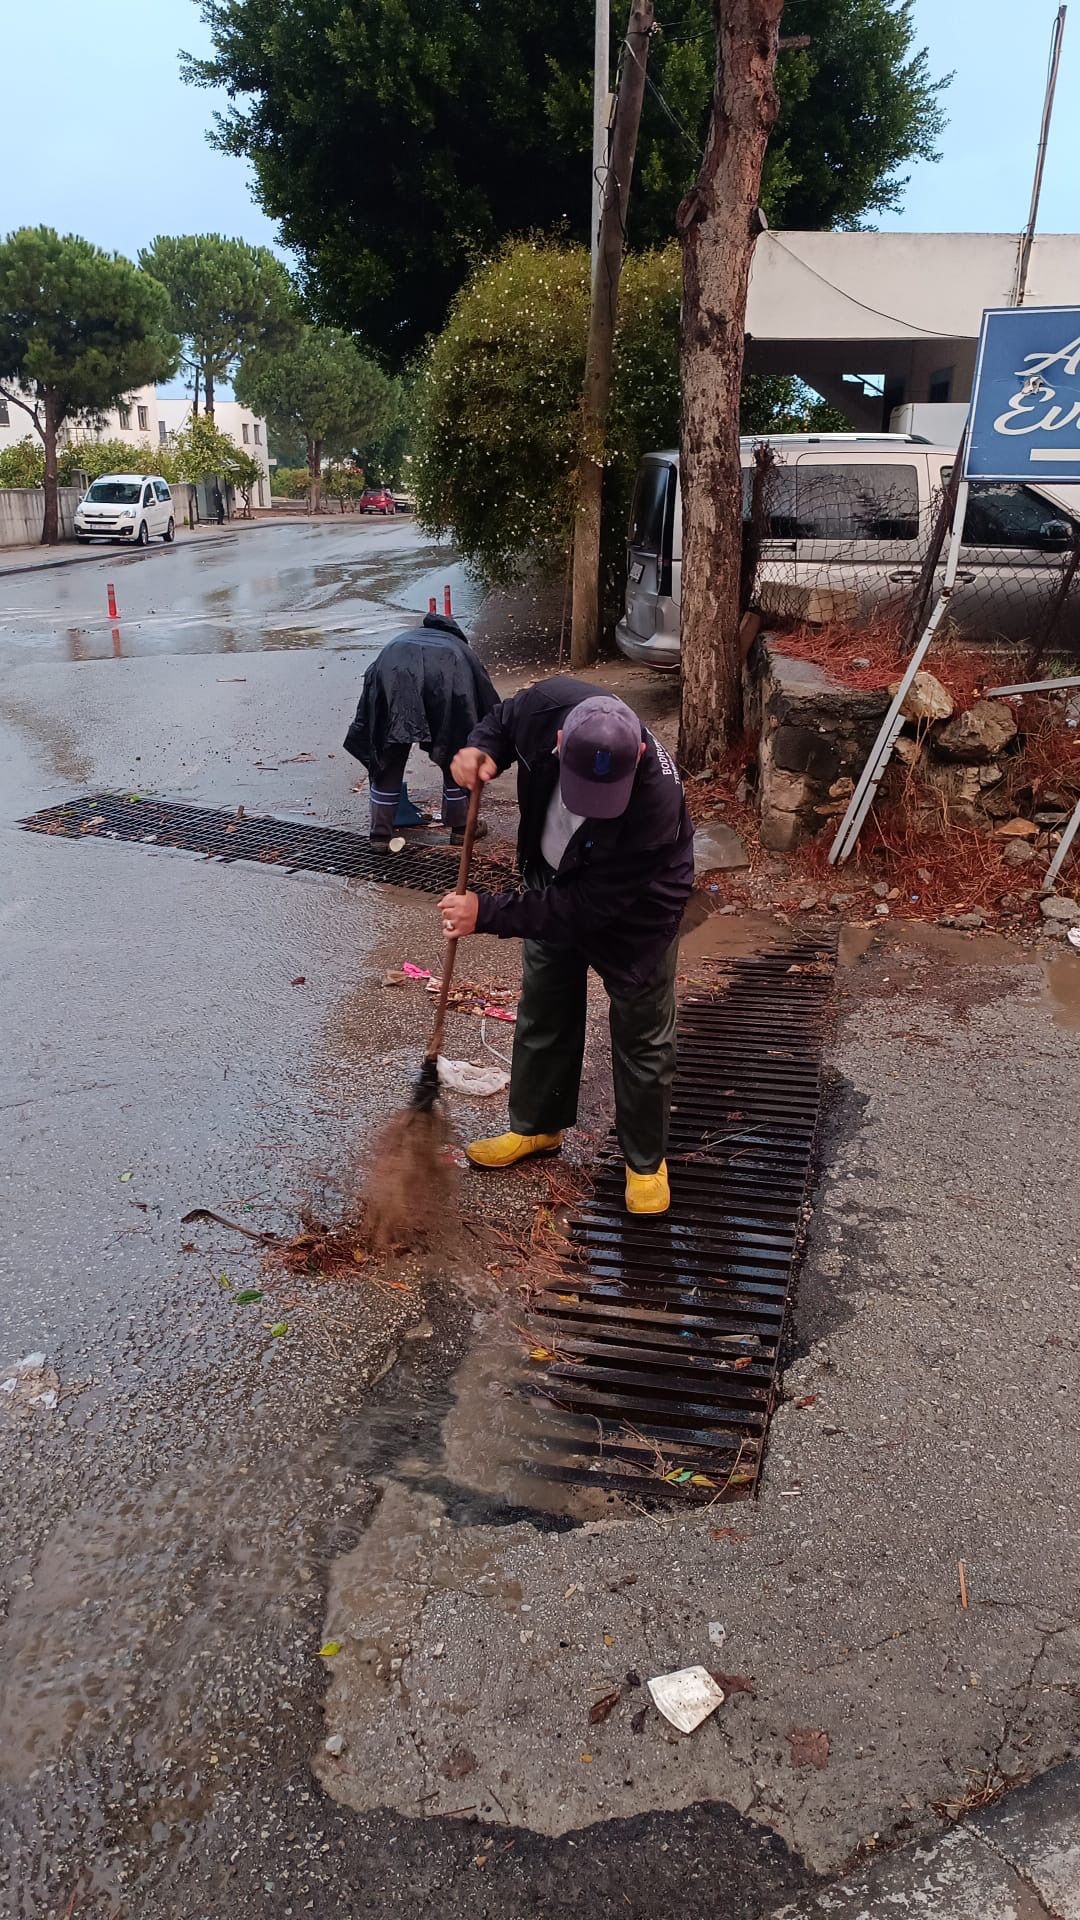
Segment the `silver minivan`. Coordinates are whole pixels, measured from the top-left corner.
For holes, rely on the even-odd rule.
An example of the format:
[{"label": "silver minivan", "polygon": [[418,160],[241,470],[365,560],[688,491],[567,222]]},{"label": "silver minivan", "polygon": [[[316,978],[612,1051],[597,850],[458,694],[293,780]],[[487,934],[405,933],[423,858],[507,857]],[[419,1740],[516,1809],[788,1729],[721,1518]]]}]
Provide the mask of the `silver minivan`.
[{"label": "silver minivan", "polygon": [[[768,475],[755,600],[765,612],[795,618],[854,617],[864,607],[902,600],[911,595],[956,452],[909,434],[781,435],[770,441],[776,460]],[[1021,487],[981,481],[971,487],[957,587],[951,610],[952,625],[985,639],[1028,637],[1047,613],[1080,533],[1080,487]],[[616,628],[617,645],[628,658],[661,670],[678,668],[682,558],[682,520],[678,452],[662,451],[646,455],[639,470],[630,520],[625,610]],[[1055,636],[1068,645],[1080,640],[1080,599],[1074,595]],[[754,451],[760,436],[741,439],[744,515],[749,513]]]}]

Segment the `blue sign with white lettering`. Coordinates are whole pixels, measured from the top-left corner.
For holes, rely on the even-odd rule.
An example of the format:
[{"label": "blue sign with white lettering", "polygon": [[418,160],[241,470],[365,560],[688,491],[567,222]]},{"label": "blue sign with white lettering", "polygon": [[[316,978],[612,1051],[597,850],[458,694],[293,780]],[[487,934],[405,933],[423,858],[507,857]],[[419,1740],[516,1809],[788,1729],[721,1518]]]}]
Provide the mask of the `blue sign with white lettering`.
[{"label": "blue sign with white lettering", "polygon": [[1080,482],[1080,307],[1020,308],[984,310],[972,397],[964,471],[966,478],[1013,482]]}]

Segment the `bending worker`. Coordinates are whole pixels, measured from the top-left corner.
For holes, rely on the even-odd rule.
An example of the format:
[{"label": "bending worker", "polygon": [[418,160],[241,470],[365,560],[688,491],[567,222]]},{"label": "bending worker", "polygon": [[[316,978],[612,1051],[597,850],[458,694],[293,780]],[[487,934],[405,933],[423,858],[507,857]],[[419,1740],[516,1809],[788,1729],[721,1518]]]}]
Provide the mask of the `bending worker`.
[{"label": "bending worker", "polygon": [[419,743],[443,774],[442,822],[451,829],[452,844],[463,840],[468,796],[451,775],[451,762],[478,722],[496,706],[499,698],[488,674],[472,652],[464,632],[451,617],[428,612],[421,626],[404,631],[385,644],[366,670],[356,715],[343,744],[364,766],[369,776],[370,844],[380,851],[388,847],[398,816],[407,761],[412,744]]},{"label": "bending worker", "polygon": [[564,1130],[575,1123],[586,1032],[587,971],[596,970],[608,992],[617,1132],[626,1165],[626,1205],[633,1214],[662,1214],[671,1204],[665,1159],[675,1054],[675,978],[678,927],[693,883],[692,832],[680,779],[671,758],[626,704],[564,675],[539,683],[497,706],[476,728],[452,764],[452,775],[463,789],[488,782],[517,761],[520,817],[518,856],[525,891],[445,896],[439,907],[445,933],[462,936],[478,932],[523,939],[523,984],[515,1031],[509,1100],[510,1132],[471,1143],[465,1151],[477,1167],[500,1170],[532,1155],[558,1152]]}]

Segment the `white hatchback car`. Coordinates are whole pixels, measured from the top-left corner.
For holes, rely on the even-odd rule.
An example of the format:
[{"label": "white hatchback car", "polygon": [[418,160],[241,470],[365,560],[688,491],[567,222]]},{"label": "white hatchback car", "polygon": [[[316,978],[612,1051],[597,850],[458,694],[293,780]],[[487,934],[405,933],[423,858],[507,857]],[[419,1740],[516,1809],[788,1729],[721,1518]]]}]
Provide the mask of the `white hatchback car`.
[{"label": "white hatchback car", "polygon": [[168,484],[161,477],[133,474],[112,474],[99,477],[90,486],[76,509],[74,524],[76,539],[83,544],[94,538],[126,541],[145,547],[152,537],[159,536],[167,543],[172,542],[175,534],[174,506]]}]

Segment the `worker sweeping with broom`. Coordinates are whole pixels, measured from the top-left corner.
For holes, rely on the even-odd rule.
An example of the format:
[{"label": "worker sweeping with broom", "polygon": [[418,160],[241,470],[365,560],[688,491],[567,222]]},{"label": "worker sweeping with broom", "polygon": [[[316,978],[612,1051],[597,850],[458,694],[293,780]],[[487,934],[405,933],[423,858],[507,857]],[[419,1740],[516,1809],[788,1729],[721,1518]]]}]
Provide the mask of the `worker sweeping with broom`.
[{"label": "worker sweeping with broom", "polygon": [[608,993],[617,1133],[626,1165],[626,1207],[634,1214],[663,1214],[670,1204],[666,1157],[671,1087],[675,1068],[675,977],[678,929],[694,878],[692,831],[679,774],[669,754],[624,702],[564,675],[538,683],[497,706],[475,726],[450,766],[454,782],[471,793],[517,763],[520,818],[518,858],[525,891],[491,895],[459,890],[440,902],[443,931],[453,941],[477,932],[523,940],[523,984],[515,1031],[509,1100],[510,1131],[466,1146],[467,1157],[476,1167],[499,1171],[531,1156],[557,1152],[576,1116],[586,1034],[587,973],[594,968]]}]

